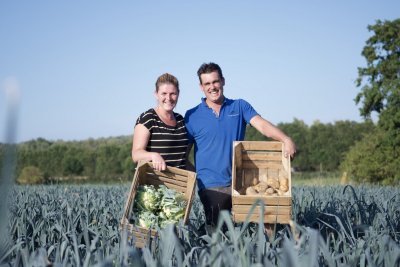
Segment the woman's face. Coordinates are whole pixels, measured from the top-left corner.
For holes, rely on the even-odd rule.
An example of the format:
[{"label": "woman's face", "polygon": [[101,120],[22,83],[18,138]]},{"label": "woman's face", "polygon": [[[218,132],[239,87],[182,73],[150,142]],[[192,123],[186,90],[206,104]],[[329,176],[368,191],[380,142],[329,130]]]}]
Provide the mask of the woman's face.
[{"label": "woman's face", "polygon": [[155,96],[157,100],[158,104],[159,107],[167,111],[172,111],[175,107],[177,103],[179,95],[179,93],[177,89],[174,85],[169,83],[165,83],[160,85],[157,92],[155,92]]}]

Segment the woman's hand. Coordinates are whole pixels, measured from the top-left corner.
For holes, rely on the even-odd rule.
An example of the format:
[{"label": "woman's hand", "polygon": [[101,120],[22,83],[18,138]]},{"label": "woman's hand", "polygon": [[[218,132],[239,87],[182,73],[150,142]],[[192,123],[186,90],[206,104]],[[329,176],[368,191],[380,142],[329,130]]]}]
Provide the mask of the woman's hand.
[{"label": "woman's hand", "polygon": [[162,171],[166,169],[166,164],[164,160],[160,154],[155,152],[151,155],[152,166],[153,164],[153,169],[160,171]]}]

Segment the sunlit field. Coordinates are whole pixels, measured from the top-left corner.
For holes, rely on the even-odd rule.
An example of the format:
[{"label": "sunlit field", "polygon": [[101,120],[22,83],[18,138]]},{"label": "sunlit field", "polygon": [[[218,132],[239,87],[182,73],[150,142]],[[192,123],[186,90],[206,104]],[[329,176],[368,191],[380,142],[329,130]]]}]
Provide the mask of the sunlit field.
[{"label": "sunlit field", "polygon": [[293,186],[292,225],[277,225],[275,232],[269,236],[265,233],[263,224],[248,223],[234,224],[227,213],[223,217],[227,226],[223,232],[221,225],[213,232],[209,232],[201,227],[204,221],[204,214],[197,197],[194,202],[188,226],[178,225],[175,232],[171,226],[160,231],[160,236],[150,248],[136,249],[123,233],[119,232],[119,225],[129,188],[128,184],[119,185],[99,185],[17,186],[12,189],[9,198],[8,236],[3,237],[0,261],[5,266],[44,266],[48,265],[63,266],[255,266],[400,266],[400,197],[398,188],[391,187],[309,186]]},{"label": "sunlit field", "polygon": [[331,186],[343,184],[347,184],[348,182],[349,181],[343,179],[343,174],[341,175],[340,173],[336,172],[304,172],[306,173],[300,172],[293,172],[292,175],[292,185],[299,186]]}]

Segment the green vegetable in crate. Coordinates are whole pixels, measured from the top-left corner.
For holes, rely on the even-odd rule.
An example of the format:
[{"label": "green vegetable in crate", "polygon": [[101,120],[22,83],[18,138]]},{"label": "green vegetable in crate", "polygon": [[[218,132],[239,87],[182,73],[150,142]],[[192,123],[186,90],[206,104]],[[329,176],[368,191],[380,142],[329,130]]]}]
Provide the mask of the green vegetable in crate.
[{"label": "green vegetable in crate", "polygon": [[143,186],[139,186],[135,197],[135,205],[137,210],[142,210],[153,211],[153,212],[159,209],[159,205],[161,198],[161,196],[158,190],[152,185],[141,185]]},{"label": "green vegetable in crate", "polygon": [[187,201],[185,199],[183,194],[179,193],[172,189],[170,189],[163,185],[162,184],[159,188],[160,195],[162,196],[160,206],[161,211],[160,214],[160,218],[165,221],[177,222],[184,217],[186,205],[187,205]]},{"label": "green vegetable in crate", "polygon": [[161,210],[158,215],[158,225],[162,228],[166,226],[168,224],[173,224],[178,222],[180,220],[169,219],[166,214],[163,210]]},{"label": "green vegetable in crate", "polygon": [[142,227],[149,228],[151,228],[158,224],[158,220],[157,216],[153,213],[149,211],[140,211],[137,216],[138,220],[138,224]]},{"label": "green vegetable in crate", "polygon": [[163,227],[171,223],[176,223],[184,217],[187,204],[187,202],[183,194],[178,192],[161,184],[157,190],[153,185],[140,185],[137,189],[134,204],[134,212],[132,221],[136,224],[146,228],[152,228],[157,225]]}]

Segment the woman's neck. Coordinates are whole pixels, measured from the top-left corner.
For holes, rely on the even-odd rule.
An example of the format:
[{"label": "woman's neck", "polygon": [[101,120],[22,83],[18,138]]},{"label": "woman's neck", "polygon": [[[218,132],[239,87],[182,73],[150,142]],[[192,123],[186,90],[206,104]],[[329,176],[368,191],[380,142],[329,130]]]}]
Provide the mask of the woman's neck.
[{"label": "woman's neck", "polygon": [[156,107],[155,110],[157,114],[164,123],[171,126],[175,126],[176,124],[175,116],[174,115],[173,111],[167,111],[163,109],[159,108],[161,107]]},{"label": "woman's neck", "polygon": [[157,108],[155,109],[157,113],[157,114],[161,115],[165,118],[172,119],[174,119],[174,115],[173,111],[167,111],[159,107],[155,107]]}]

